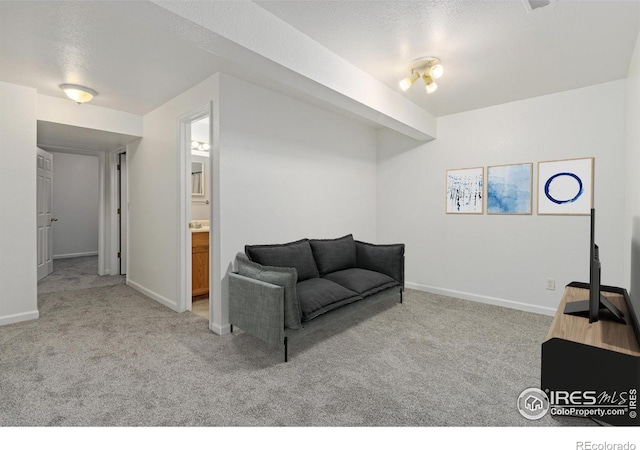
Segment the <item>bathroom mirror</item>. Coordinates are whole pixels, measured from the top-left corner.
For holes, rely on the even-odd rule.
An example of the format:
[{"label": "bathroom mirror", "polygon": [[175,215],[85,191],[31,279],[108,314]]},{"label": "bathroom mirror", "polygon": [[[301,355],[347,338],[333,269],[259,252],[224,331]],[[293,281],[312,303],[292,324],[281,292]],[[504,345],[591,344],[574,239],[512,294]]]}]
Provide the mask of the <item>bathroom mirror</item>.
[{"label": "bathroom mirror", "polygon": [[204,196],[204,185],[205,181],[204,176],[204,163],[200,161],[192,161],[191,166],[191,190],[193,196]]}]

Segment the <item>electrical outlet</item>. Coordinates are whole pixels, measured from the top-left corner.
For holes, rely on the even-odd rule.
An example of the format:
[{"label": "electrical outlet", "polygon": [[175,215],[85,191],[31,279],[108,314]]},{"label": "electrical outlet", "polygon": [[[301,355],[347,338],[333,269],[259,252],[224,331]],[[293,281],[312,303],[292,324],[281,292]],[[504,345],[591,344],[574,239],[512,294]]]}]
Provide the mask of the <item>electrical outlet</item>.
[{"label": "electrical outlet", "polygon": [[546,289],[549,290],[555,290],[555,279],[549,278],[546,281]]}]

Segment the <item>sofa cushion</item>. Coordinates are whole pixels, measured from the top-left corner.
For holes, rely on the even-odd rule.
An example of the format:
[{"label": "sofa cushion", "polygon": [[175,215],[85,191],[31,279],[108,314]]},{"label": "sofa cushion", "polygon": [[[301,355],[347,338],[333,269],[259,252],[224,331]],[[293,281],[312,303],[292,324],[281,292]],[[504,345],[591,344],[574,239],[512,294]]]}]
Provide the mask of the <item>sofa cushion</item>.
[{"label": "sofa cushion", "polygon": [[302,320],[307,321],[331,310],[363,298],[356,293],[329,280],[321,278],[312,278],[307,280],[299,282],[296,287],[298,299],[302,310]]},{"label": "sofa cushion", "polygon": [[262,265],[281,267],[294,267],[297,271],[298,282],[320,276],[307,238],[297,241],[285,244],[261,245],[250,245],[245,246],[245,252],[249,259]]},{"label": "sofa cushion", "polygon": [[328,273],[356,267],[356,245],[352,235],[350,235],[335,239],[313,239],[309,241],[320,275],[323,276]]},{"label": "sofa cushion", "polygon": [[385,289],[401,285],[397,281],[390,277],[381,273],[359,268],[353,268],[327,274],[324,279],[332,281],[352,291],[356,292],[364,297],[368,296]]},{"label": "sofa cushion", "polygon": [[236,259],[237,274],[279,286],[284,287],[284,323],[286,328],[297,329],[301,329],[301,312],[296,293],[297,273],[294,268],[287,268],[271,266],[264,266],[248,260],[240,253]]}]

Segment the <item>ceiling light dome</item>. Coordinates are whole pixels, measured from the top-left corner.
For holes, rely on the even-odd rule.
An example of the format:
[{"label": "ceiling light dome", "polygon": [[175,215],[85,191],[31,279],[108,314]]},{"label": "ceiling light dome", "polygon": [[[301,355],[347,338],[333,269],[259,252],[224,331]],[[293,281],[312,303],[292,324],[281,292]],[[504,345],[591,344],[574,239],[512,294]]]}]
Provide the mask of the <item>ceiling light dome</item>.
[{"label": "ceiling light dome", "polygon": [[77,103],[80,104],[88,102],[92,100],[94,96],[98,95],[96,91],[92,89],[83,86],[71,84],[63,84],[59,86],[65,93],[68,97]]}]

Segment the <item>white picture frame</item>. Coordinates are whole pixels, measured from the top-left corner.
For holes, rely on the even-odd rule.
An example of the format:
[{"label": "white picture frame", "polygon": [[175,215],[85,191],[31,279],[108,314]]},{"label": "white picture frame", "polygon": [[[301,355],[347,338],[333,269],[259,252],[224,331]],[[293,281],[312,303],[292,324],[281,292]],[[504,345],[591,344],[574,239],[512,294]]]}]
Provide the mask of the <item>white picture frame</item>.
[{"label": "white picture frame", "polygon": [[589,215],[593,204],[594,157],[538,162],[538,201],[537,214],[542,215]]},{"label": "white picture frame", "polygon": [[484,167],[467,168],[447,170],[446,175],[446,214],[483,214],[484,208]]}]

